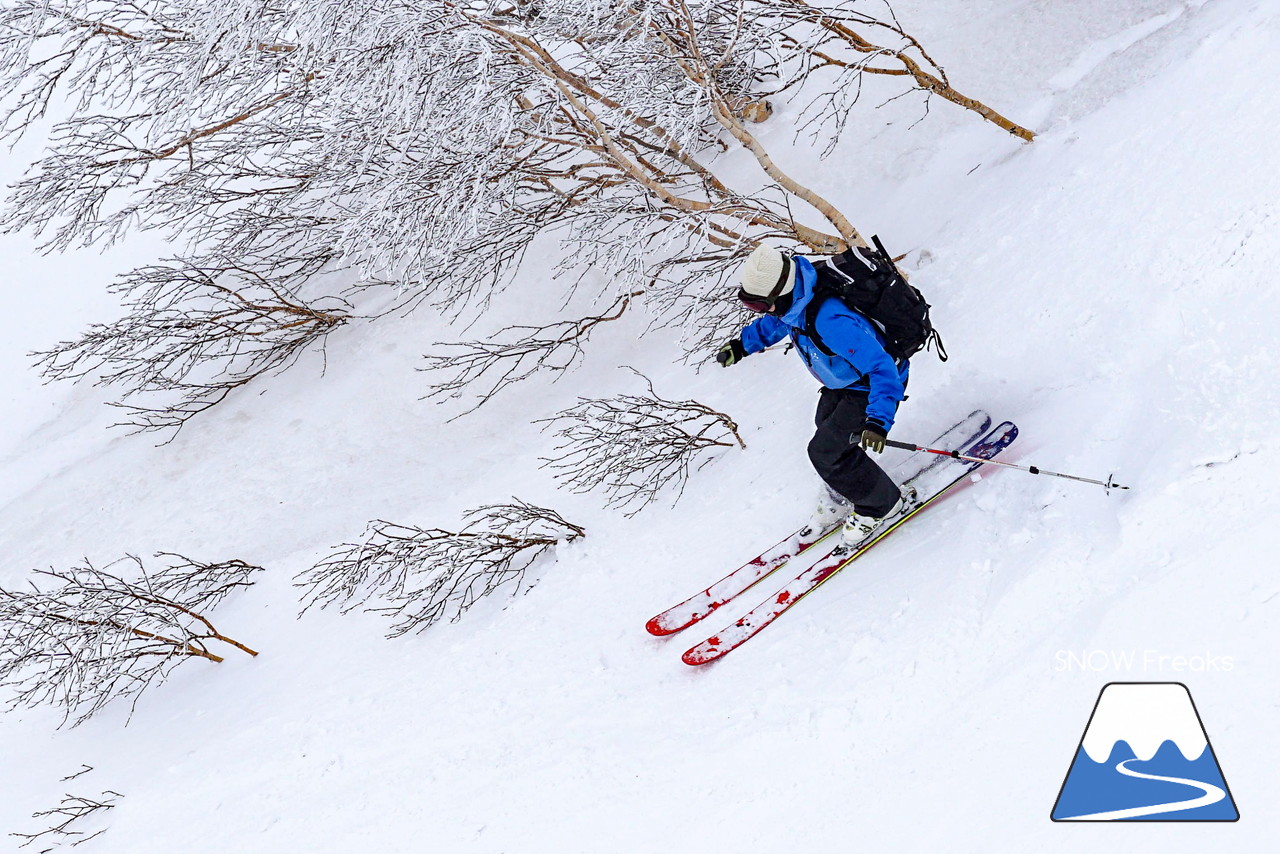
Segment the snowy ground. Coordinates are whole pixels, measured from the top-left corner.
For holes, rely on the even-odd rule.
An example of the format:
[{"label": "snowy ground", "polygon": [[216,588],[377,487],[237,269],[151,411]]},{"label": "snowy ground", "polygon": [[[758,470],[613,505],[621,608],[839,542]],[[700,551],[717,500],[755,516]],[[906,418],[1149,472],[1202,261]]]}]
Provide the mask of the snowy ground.
[{"label": "snowy ground", "polygon": [[[419,355],[448,332],[426,312],[334,336],[324,375],[318,357],[190,425],[168,446],[103,429],[113,419],[95,389],[39,386],[23,356],[111,313],[106,274],[163,251],[144,242],[107,256],[35,259],[25,238],[0,242],[6,280],[0,335],[5,416],[0,428],[0,584],[17,585],[32,568],[170,549],[210,560],[237,556],[270,569],[258,586],[217,611],[219,626],[263,652],[258,659],[187,665],[136,709],[112,708],[79,729],[59,730],[52,710],[10,712],[0,733],[0,832],[23,831],[64,793],[126,795],[88,852],[564,852],[1198,850],[1212,844],[1259,851],[1280,832],[1274,729],[1279,583],[1266,556],[1276,550],[1278,363],[1272,351],[1280,298],[1269,277],[1280,262],[1280,174],[1273,140],[1280,104],[1268,82],[1280,72],[1280,6],[1248,0],[1046,3],[1036,0],[898,4],[899,13],[947,65],[956,85],[1044,132],[1027,147],[939,102],[925,122],[901,103],[878,112],[822,165],[804,145],[789,156],[867,230],[910,256],[953,357],[945,366],[921,357],[894,435],[919,442],[976,405],[1020,423],[1024,437],[1009,458],[1134,484],[1127,494],[1002,471],[936,509],[720,664],[694,671],[678,655],[704,634],[659,641],[642,624],[802,519],[816,485],[803,455],[815,389],[795,358],[772,352],[727,371],[689,372],[662,334],[636,341],[639,324],[611,323],[580,370],[554,386],[517,387],[470,417],[442,425],[454,409],[423,403]],[[374,518],[447,526],[468,508],[514,496],[558,509],[589,535],[561,552],[527,596],[480,606],[459,623],[389,642],[377,616],[298,613],[291,576]],[[1051,824],[1048,816],[1099,688],[1110,680],[1184,681],[1192,692],[1243,818],[1237,825],[1138,824],[1127,831]],[[737,417],[749,443],[696,475],[681,502],[626,518],[556,489],[536,458],[551,441],[529,424],[587,393],[611,393],[632,380],[616,364],[635,364],[669,397],[694,397]],[[1130,669],[1063,669],[1061,651],[1138,652]],[[1141,659],[1147,649],[1159,656],[1215,656],[1219,669],[1195,672]],[[524,320],[549,306],[513,303],[506,309]]]}]

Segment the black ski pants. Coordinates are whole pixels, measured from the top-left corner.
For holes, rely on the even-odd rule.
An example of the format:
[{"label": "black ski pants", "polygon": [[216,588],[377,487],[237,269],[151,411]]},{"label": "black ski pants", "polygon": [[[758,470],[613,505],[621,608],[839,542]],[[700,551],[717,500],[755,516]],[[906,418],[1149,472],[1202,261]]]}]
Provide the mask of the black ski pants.
[{"label": "black ski pants", "polygon": [[891,510],[900,497],[900,489],[877,463],[870,458],[859,444],[866,416],[867,393],[863,391],[822,388],[815,416],[816,431],[808,446],[808,455],[818,474],[832,489],[849,500],[860,515],[881,518]]}]

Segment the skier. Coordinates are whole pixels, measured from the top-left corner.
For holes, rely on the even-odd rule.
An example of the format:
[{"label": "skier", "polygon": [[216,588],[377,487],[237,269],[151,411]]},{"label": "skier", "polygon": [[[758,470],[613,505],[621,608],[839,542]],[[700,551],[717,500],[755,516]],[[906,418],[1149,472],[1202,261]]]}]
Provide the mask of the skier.
[{"label": "skier", "polygon": [[843,517],[842,538],[852,546],[866,539],[884,518],[900,512],[905,502],[902,490],[866,452],[882,453],[900,401],[904,400],[909,371],[909,360],[896,361],[886,350],[886,340],[878,326],[837,298],[821,297],[816,312],[806,312],[822,277],[838,277],[848,264],[860,264],[851,250],[817,267],[808,260],[760,244],[746,260],[738,298],[745,307],[762,315],[719,349],[716,360],[725,368],[790,336],[797,353],[822,385],[815,418],[816,431],[808,445],[808,456],[824,484],[813,523],[827,529]]}]

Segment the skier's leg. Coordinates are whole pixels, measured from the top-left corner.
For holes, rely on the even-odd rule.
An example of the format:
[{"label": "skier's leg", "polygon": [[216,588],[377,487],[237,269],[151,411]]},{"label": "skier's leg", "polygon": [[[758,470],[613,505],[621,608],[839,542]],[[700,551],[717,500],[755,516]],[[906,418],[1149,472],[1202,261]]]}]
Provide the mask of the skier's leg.
[{"label": "skier's leg", "polygon": [[856,442],[865,421],[866,393],[823,388],[815,416],[816,431],[808,446],[809,457],[819,475],[830,487],[850,501],[859,515],[880,518],[889,513],[901,496],[899,488],[877,463],[869,457]]}]

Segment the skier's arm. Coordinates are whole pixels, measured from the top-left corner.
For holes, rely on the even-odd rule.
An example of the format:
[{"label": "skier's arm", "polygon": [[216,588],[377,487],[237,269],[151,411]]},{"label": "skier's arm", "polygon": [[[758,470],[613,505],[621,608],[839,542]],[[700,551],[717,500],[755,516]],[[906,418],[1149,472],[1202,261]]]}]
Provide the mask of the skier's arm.
[{"label": "skier's arm", "polygon": [[780,341],[788,335],[790,329],[782,320],[775,316],[766,314],[755,320],[743,328],[740,338],[744,350],[747,355],[759,352]]}]

